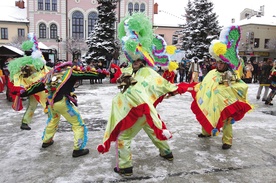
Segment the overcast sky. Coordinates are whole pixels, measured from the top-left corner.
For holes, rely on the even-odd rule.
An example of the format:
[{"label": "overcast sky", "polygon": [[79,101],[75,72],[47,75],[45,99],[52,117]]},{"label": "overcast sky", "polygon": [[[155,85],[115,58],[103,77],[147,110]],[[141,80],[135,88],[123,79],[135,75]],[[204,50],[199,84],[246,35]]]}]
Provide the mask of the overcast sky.
[{"label": "overcast sky", "polygon": [[[259,11],[260,10],[260,6],[264,5],[265,15],[266,16],[271,16],[276,15],[274,3],[275,3],[275,0],[262,0],[264,1],[256,0],[230,0],[226,1],[224,0],[209,0],[214,3],[214,8],[213,12],[217,14],[219,16],[218,20],[222,26],[226,25],[231,24],[231,19],[233,18],[237,21],[239,21],[240,12],[244,10],[246,8],[255,9],[253,10]],[[185,7],[186,7],[188,2],[188,0],[156,0],[154,1],[158,3],[159,11],[162,10],[167,12],[176,16],[180,16],[185,14],[184,6]]]}]

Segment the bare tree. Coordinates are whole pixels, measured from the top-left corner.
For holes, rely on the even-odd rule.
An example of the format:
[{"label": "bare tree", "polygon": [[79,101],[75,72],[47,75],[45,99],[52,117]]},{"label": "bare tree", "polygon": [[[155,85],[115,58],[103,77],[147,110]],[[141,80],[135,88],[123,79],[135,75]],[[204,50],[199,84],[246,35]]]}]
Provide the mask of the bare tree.
[{"label": "bare tree", "polygon": [[87,45],[84,40],[85,39],[79,38],[71,38],[67,39],[64,43],[64,48],[68,53],[72,54],[72,58],[74,59],[75,58],[80,58],[82,52],[86,52],[88,49]]},{"label": "bare tree", "polygon": [[7,45],[15,47],[19,49],[22,49],[21,46],[23,42],[27,40],[27,37],[19,36],[15,36],[11,39],[13,40],[9,43]]}]

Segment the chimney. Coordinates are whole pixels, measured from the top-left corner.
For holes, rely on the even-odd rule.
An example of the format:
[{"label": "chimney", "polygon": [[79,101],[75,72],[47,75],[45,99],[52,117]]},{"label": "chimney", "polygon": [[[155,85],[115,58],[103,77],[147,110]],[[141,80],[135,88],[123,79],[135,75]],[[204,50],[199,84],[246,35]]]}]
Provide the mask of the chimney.
[{"label": "chimney", "polygon": [[24,9],[25,8],[24,4],[25,4],[24,0],[19,0],[15,2],[15,6],[16,6],[21,9]]},{"label": "chimney", "polygon": [[155,3],[154,6],[154,14],[158,14],[158,3]]}]

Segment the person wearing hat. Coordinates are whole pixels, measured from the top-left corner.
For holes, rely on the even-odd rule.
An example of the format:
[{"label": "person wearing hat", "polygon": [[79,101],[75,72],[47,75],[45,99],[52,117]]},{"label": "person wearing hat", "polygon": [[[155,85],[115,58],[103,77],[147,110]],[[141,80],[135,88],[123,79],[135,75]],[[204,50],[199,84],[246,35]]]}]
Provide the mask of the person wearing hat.
[{"label": "person wearing hat", "polygon": [[243,71],[243,64],[241,59],[239,58],[237,49],[240,38],[240,27],[232,25],[234,26],[226,27],[221,32],[219,40],[213,40],[209,48],[209,52],[216,60],[216,69],[210,70],[201,83],[198,83],[191,92],[194,99],[191,105],[192,110],[202,127],[202,132],[197,136],[200,138],[204,138],[218,135],[219,131],[223,128],[222,143],[222,149],[227,149],[231,148],[233,139],[232,124],[236,121],[241,120],[248,111],[252,109],[251,105],[247,102],[247,94],[248,86],[240,79]]},{"label": "person wearing hat", "polygon": [[[112,100],[111,112],[104,135],[103,143],[98,146],[97,150],[101,153],[105,153],[109,151],[111,142],[116,141],[116,166],[113,170],[120,175],[129,176],[133,174],[133,166],[131,148],[132,139],[137,135],[139,131],[143,129],[157,148],[161,157],[167,160],[172,161],[174,157],[169,145],[166,140],[170,139],[172,136],[165,123],[161,120],[156,108],[157,104],[161,102],[166,95],[171,92],[183,93],[186,89],[171,83],[164,78],[152,68],[159,63],[164,66],[168,64],[169,58],[165,51],[166,46],[164,39],[160,36],[153,34],[151,22],[145,14],[141,13],[134,13],[126,17],[120,22],[118,34],[122,42],[122,47],[127,59],[133,66],[122,71],[122,75],[117,79],[118,87],[122,90]],[[132,47],[136,44],[136,48]],[[155,48],[154,51],[150,49]],[[148,40],[145,42],[142,40]],[[163,47],[157,47],[161,45]]]}]

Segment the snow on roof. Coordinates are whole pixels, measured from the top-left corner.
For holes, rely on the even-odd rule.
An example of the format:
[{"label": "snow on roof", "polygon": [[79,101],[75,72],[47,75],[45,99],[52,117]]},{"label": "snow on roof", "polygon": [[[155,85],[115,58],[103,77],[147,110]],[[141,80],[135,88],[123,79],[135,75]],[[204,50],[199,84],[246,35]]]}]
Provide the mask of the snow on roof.
[{"label": "snow on roof", "polygon": [[50,48],[43,43],[42,42],[38,42],[38,48],[43,49],[52,49]]},{"label": "snow on roof", "polygon": [[2,45],[2,46],[7,48],[7,49],[11,50],[16,53],[20,55],[24,55],[24,52],[21,50],[15,47],[6,45]]},{"label": "snow on roof", "polygon": [[27,8],[21,9],[14,5],[15,6],[0,6],[0,13],[1,11],[0,21],[15,22],[29,22],[27,18]]},{"label": "snow on roof", "polygon": [[159,10],[158,14],[154,14],[154,20],[153,25],[156,26],[166,26],[179,27],[179,24],[185,24],[186,21],[185,20],[183,17],[174,15],[165,11]]},{"label": "snow on roof", "polygon": [[236,24],[241,25],[254,24],[263,25],[267,25],[276,26],[276,17],[260,16],[262,17],[253,16],[253,17],[246,19],[241,20],[236,23]]}]

